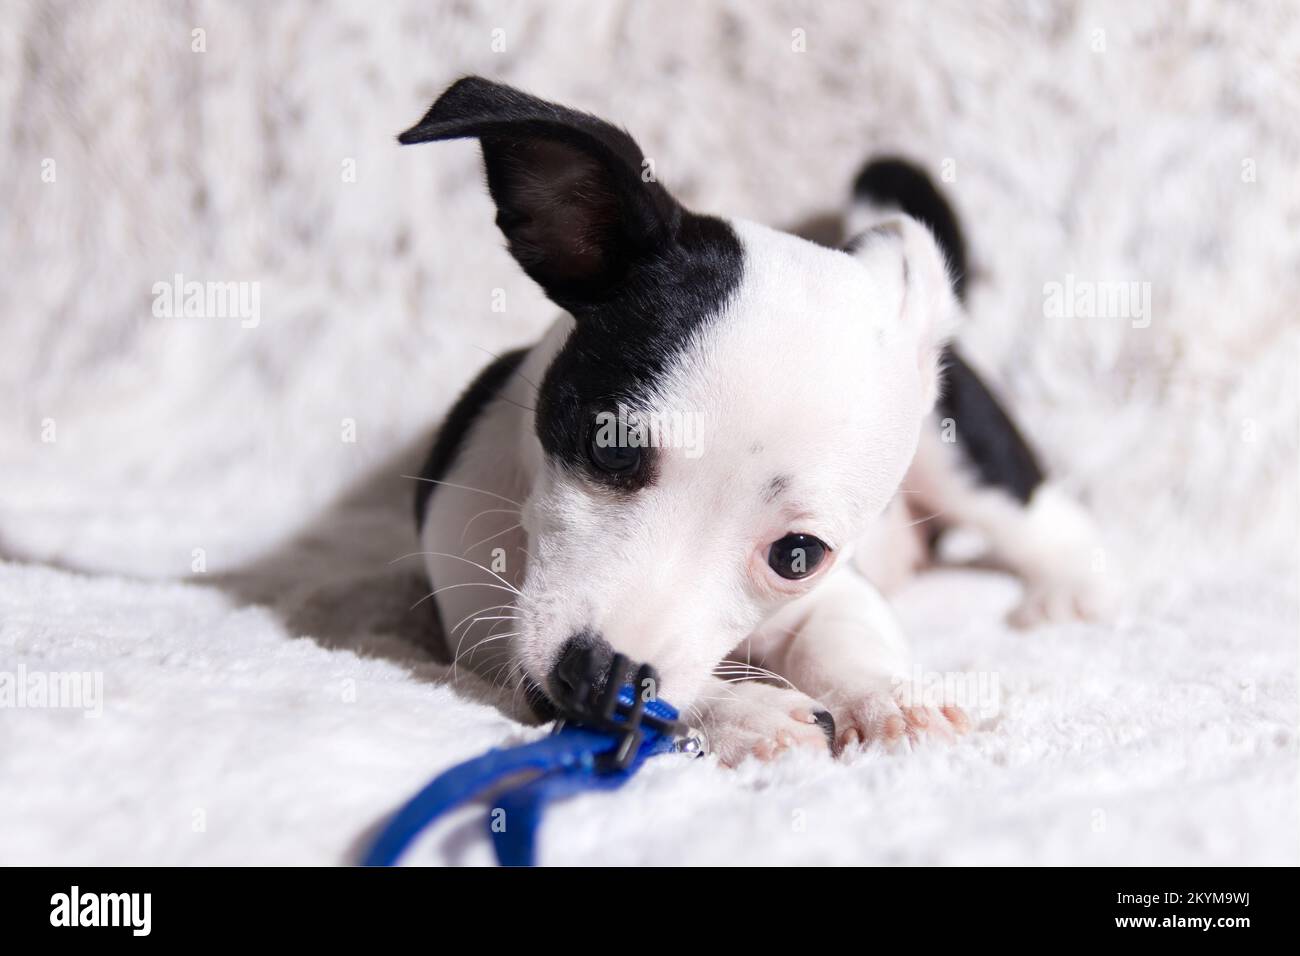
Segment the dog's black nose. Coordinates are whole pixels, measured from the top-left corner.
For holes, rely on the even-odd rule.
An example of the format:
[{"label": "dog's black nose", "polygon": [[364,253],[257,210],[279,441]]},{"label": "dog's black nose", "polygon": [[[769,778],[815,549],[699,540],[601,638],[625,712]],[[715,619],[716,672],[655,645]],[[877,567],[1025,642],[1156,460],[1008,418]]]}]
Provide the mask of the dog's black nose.
[{"label": "dog's black nose", "polygon": [[601,689],[608,679],[610,666],[614,656],[613,648],[599,635],[588,629],[572,636],[563,645],[549,676],[549,683],[552,696],[562,705],[585,698],[588,689]]}]

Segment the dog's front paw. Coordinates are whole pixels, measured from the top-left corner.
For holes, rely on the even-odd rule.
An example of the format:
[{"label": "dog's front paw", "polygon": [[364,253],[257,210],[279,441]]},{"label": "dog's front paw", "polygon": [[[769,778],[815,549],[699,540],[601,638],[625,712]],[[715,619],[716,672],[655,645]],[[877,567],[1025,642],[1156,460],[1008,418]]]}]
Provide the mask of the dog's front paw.
[{"label": "dog's front paw", "polygon": [[696,705],[706,750],[717,755],[725,766],[735,766],[750,757],[768,762],[787,750],[801,749],[829,754],[836,736],[834,719],[829,710],[813,699],[798,691],[753,681],[718,683],[710,687]]},{"label": "dog's front paw", "polygon": [[837,750],[861,744],[878,743],[890,749],[916,744],[926,739],[950,741],[970,730],[971,722],[965,711],[954,703],[938,700],[929,700],[926,695],[907,681],[883,678],[877,683],[861,690],[840,695],[841,703],[832,709],[838,731]]}]

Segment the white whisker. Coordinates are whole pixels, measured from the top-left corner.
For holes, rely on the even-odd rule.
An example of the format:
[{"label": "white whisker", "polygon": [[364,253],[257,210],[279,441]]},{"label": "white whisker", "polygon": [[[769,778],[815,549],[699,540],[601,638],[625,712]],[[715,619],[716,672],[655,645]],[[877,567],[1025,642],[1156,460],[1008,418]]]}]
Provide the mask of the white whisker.
[{"label": "white whisker", "polygon": [[[539,386],[529,378],[525,376],[516,368],[512,374],[517,376],[527,384],[533,387],[534,390],[540,392]],[[500,359],[502,356],[484,347],[475,344],[474,347],[495,359]]]},{"label": "white whisker", "polygon": [[514,593],[522,595],[516,588],[495,572],[483,565],[462,556],[439,552],[426,551],[409,553],[393,560],[389,564],[415,556],[421,556],[442,557],[460,561],[468,564],[486,572]]},{"label": "white whisker", "polygon": [[[458,653],[452,663],[453,671],[453,676],[456,672],[459,661],[463,658],[472,657],[473,653],[488,644],[517,636],[521,632],[510,632],[503,634],[490,636],[477,642],[466,649],[463,654]],[[456,680],[455,675],[452,680]]]},{"label": "white whisker", "polygon": [[[456,662],[460,659],[461,653],[461,647],[468,636],[469,632],[472,628],[472,623],[465,631],[457,645],[453,655],[453,682],[456,678],[457,671]],[[491,640],[495,636],[490,629],[488,635],[483,638],[476,641],[470,646],[469,651]],[[493,625],[493,630],[500,625]]]},{"label": "white whisker", "polygon": [[932,520],[944,514],[943,510],[908,523],[905,527],[913,527]]},{"label": "white whisker", "polygon": [[488,514],[500,513],[522,515],[522,511],[518,509],[490,508],[479,512],[470,519],[465,526],[459,543],[462,546],[470,528],[477,519]]},{"label": "white whisker", "polygon": [[472,551],[476,548],[481,546],[498,537],[521,528],[522,524],[515,524],[483,539],[470,546],[467,550]]},{"label": "white whisker", "polygon": [[[743,675],[737,680],[753,680],[765,678],[777,681],[791,689],[795,689],[793,683],[783,676],[775,672],[751,663],[727,660],[722,662],[714,668],[714,674],[718,676],[729,675]],[[724,681],[724,683],[731,683],[736,681]]]},{"label": "white whisker", "polygon": [[472,491],[490,496],[522,508],[522,503],[502,495],[483,489],[415,475],[401,475],[402,478],[430,483],[460,490]]},{"label": "white whisker", "polygon": [[509,603],[490,607],[477,609],[464,617],[448,632],[449,636],[453,635],[460,627],[476,615],[481,613],[498,610],[513,609],[517,607],[513,603]]},{"label": "white whisker", "polygon": [[489,582],[470,582],[443,586],[434,590],[417,601],[409,610],[413,610],[431,598],[444,591],[464,587],[483,587],[507,591],[507,593],[519,594],[520,593],[512,588],[503,586]]}]

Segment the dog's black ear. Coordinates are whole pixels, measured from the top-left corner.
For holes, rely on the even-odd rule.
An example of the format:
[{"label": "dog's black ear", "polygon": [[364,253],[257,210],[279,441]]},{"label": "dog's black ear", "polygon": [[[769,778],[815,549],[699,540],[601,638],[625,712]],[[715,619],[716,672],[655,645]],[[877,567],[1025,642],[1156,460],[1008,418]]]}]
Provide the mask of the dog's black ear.
[{"label": "dog's black ear", "polygon": [[398,137],[403,144],[472,137],[480,139],[490,192],[499,212],[495,220],[507,239],[511,253],[526,272],[561,306],[576,311],[604,300],[632,267],[672,243],[682,216],[682,208],[652,176],[642,174],[646,164],[640,148],[628,134],[595,117],[553,104],[479,77],[465,77],[443,92],[419,123]]}]

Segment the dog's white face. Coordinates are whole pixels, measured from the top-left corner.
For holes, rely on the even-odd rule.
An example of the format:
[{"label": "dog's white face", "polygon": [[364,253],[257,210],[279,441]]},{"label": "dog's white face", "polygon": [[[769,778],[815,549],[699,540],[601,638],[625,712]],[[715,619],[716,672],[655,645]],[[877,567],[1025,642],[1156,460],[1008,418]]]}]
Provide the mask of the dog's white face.
[{"label": "dog's white face", "polygon": [[532,464],[532,485],[522,513],[530,558],[519,604],[518,663],[555,698],[574,680],[564,667],[577,649],[619,652],[658,669],[662,693],[680,707],[694,698],[722,658],[778,607],[812,589],[839,563],[896,491],[916,448],[923,418],[935,399],[938,353],[956,308],[942,258],[927,230],[903,216],[884,221],[857,239],[851,251],[834,251],[754,224],[726,222],[685,212],[657,183],[642,180],[635,143],[607,125],[481,80],[453,86],[404,142],[479,135],[502,228],[519,263],[574,317],[539,383],[532,448],[519,451]]},{"label": "dog's white face", "polygon": [[[927,233],[915,224],[895,220],[862,237],[853,256],[750,224],[733,224],[744,252],[744,276],[718,317],[692,335],[623,420],[646,429],[603,432],[595,421],[588,441],[622,440],[614,452],[590,450],[584,462],[544,454],[523,514],[531,558],[520,604],[522,662],[535,679],[552,684],[556,663],[574,636],[598,637],[633,660],[654,663],[670,700],[690,701],[721,659],[777,607],[815,587],[832,566],[847,559],[851,547],[894,494],[913,456],[923,416],[934,400],[936,334],[952,307],[943,266]],[[653,477],[633,490],[621,490],[601,474],[601,462],[650,471]]]}]

